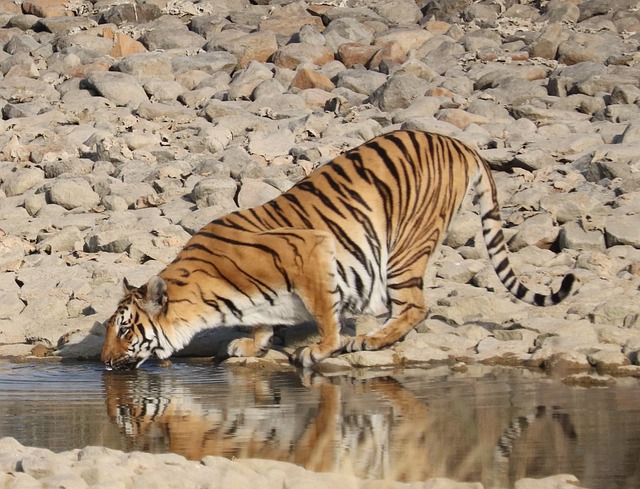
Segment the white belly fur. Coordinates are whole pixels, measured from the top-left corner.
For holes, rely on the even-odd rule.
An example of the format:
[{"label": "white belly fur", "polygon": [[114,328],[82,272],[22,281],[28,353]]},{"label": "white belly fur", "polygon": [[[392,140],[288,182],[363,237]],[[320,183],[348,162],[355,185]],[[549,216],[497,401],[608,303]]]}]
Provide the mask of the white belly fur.
[{"label": "white belly fur", "polygon": [[243,310],[243,315],[242,319],[226,324],[230,326],[237,325],[253,326],[258,325],[293,325],[312,320],[313,318],[299,297],[296,294],[280,295],[273,304],[266,302],[260,304]]}]

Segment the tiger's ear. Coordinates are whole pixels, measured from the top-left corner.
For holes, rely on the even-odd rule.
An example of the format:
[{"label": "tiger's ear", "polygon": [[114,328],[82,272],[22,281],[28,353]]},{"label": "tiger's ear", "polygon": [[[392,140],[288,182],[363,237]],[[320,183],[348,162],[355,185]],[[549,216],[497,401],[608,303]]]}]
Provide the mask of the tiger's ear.
[{"label": "tiger's ear", "polygon": [[168,301],[167,288],[167,284],[161,277],[156,275],[150,279],[146,286],[145,309],[149,315],[154,316],[160,313],[165,307]]},{"label": "tiger's ear", "polygon": [[126,277],[124,278],[123,279],[123,289],[125,294],[129,293],[136,289],[135,287],[130,285]]}]

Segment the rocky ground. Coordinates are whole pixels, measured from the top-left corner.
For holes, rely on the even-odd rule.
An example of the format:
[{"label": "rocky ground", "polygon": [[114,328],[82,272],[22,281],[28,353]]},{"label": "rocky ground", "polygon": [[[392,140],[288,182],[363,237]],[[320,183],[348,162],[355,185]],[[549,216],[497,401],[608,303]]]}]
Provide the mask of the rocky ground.
[{"label": "rocky ground", "polygon": [[[545,292],[571,270],[578,278],[577,292],[559,306],[541,309],[515,302],[502,288],[486,258],[477,213],[470,200],[456,220],[438,260],[431,264],[428,297],[432,315],[403,342],[386,351],[351,354],[325,361],[317,367],[325,373],[367,367],[448,362],[462,371],[469,362],[525,366],[563,373],[569,382],[591,385],[622,375],[640,376],[640,308],[636,302],[640,280],[640,13],[635,0],[469,1],[386,0],[382,1],[182,0],[117,1],[113,0],[0,0],[0,111],[0,356],[48,355],[93,359],[104,340],[102,324],[119,300],[123,276],[139,286],[171,260],[192,234],[211,219],[238,208],[256,205],[274,197],[333,156],[374,136],[400,127],[445,133],[478,146],[495,171],[513,264],[528,285]],[[286,362],[286,351],[309,339],[309,326],[280,332],[277,350],[258,362]],[[213,334],[191,347],[186,353],[205,356],[219,348],[220,335]],[[372,327],[374,317],[352,320],[350,328],[360,332]]]},{"label": "rocky ground", "polygon": [[[87,447],[57,454],[45,449],[25,447],[12,438],[0,438],[0,467],[13,467],[0,472],[0,488],[119,489],[149,487],[160,489],[215,489],[232,487],[236,489],[264,488],[319,489],[330,487],[343,487],[353,489],[482,489],[482,483],[462,483],[440,478],[411,484],[379,480],[364,480],[343,475],[314,473],[291,463],[257,459],[240,459],[232,461],[222,457],[207,456],[200,462],[190,461],[176,454],[153,455],[140,452],[127,453],[102,447]],[[515,489],[581,489],[575,476],[559,475],[536,480],[524,478],[516,482]]]},{"label": "rocky ground", "polygon": [[[103,339],[103,324],[120,297],[122,277],[140,285],[172,259],[194,231],[217,216],[270,199],[337,154],[376,135],[398,128],[422,129],[452,135],[479,147],[495,170],[512,261],[525,283],[544,292],[570,270],[578,276],[577,293],[557,307],[541,309],[515,302],[500,285],[487,259],[476,211],[470,198],[448,235],[440,257],[430,266],[430,318],[402,343],[387,351],[350,354],[324,363],[323,370],[438,362],[482,362],[584,372],[594,367],[607,375],[640,375],[638,363],[640,316],[635,299],[640,281],[640,66],[640,14],[634,1],[481,2],[396,0],[364,2],[219,0],[198,2],[154,0],[143,3],[106,1],[24,0],[20,5],[8,0],[0,1],[0,73],[0,149],[0,356],[51,355],[96,359]],[[219,350],[219,333],[199,340],[186,354],[206,355]],[[280,333],[276,346],[285,351],[298,345],[309,328]],[[355,330],[365,331],[375,319],[356,319]],[[285,356],[275,353],[264,361],[283,361]]]}]

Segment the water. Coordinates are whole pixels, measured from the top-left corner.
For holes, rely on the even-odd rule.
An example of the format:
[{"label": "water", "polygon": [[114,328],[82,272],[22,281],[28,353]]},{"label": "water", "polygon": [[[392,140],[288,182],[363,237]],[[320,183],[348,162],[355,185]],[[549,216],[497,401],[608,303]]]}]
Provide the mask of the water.
[{"label": "water", "polygon": [[53,364],[27,365],[0,363],[0,436],[11,436],[26,445],[62,451],[94,444],[124,450],[140,450],[155,453],[171,451],[196,460],[208,455],[269,458],[301,464],[311,470],[347,473],[363,477],[411,481],[435,477],[481,482],[487,487],[507,487],[520,478],[569,473],[579,477],[584,488],[640,488],[640,387],[635,380],[621,378],[615,386],[595,389],[576,388],[522,369],[474,369],[466,374],[453,374],[447,367],[380,374],[367,373],[369,378],[300,378],[296,372],[222,368],[208,365],[176,364],[169,368],[148,366],[132,373],[107,372],[95,364]]}]

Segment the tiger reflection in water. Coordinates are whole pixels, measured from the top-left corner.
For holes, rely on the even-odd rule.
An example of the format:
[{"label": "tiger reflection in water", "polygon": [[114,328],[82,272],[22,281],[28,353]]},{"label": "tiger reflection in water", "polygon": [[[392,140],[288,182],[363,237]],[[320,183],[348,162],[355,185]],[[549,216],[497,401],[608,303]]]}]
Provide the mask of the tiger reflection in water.
[{"label": "tiger reflection in water", "polygon": [[[566,461],[574,449],[576,434],[569,417],[557,408],[538,407],[533,415],[514,418],[510,424],[507,410],[491,407],[474,413],[468,398],[453,400],[449,410],[439,399],[441,406],[434,409],[391,376],[363,380],[341,377],[316,379],[310,388],[304,387],[293,372],[266,372],[249,369],[228,369],[225,383],[190,383],[162,372],[140,370],[129,373],[104,372],[108,414],[126,436],[130,449],[155,453],[170,451],[195,461],[209,455],[231,458],[262,458],[291,462],[315,471],[344,473],[364,478],[411,481],[442,477],[501,485],[528,476],[544,476],[567,470],[560,461]],[[539,453],[521,453],[520,439],[532,445],[532,437],[539,437]],[[296,380],[301,388],[290,388]]]}]

